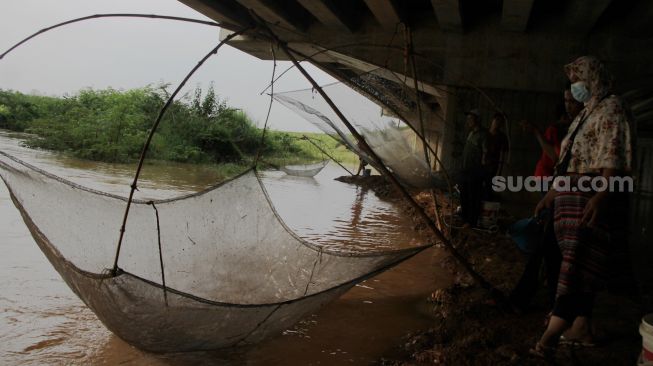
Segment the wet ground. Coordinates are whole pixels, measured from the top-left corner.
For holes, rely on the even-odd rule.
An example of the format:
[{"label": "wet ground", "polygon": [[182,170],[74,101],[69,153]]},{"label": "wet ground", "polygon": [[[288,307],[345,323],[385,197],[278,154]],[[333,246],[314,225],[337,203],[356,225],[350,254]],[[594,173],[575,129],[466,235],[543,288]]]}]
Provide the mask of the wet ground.
[{"label": "wet ground", "polygon": [[[282,335],[249,349],[185,354],[154,355],[137,350],[110,333],[68,288],[37,247],[12,204],[5,187],[0,186],[0,304],[0,363],[28,365],[53,364],[128,364],[151,365],[204,364],[367,364],[391,353],[406,333],[421,330],[429,326],[429,317],[424,300],[433,289],[445,286],[449,277],[435,264],[443,254],[434,249],[429,249],[389,271],[363,282],[317,313],[309,316]],[[425,239],[414,236],[411,222],[403,217],[393,205],[380,199],[370,191],[332,180],[345,172],[331,163],[315,179],[290,177],[278,172],[263,173],[265,185],[280,215],[293,230],[303,237],[320,244],[350,250],[376,250],[417,245]],[[93,163],[22,148],[15,139],[0,133],[0,149],[51,172],[86,186],[108,192],[127,195],[134,167],[122,165]],[[207,167],[165,164],[146,167],[138,194],[140,198],[163,198],[199,190],[216,182],[216,174]]]}]

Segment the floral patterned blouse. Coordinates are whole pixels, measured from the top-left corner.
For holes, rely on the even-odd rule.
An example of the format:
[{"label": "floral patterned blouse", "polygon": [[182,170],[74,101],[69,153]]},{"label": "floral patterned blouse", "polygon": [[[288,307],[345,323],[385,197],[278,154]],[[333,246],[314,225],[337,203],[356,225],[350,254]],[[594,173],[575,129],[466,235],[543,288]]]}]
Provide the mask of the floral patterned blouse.
[{"label": "floral patterned blouse", "polygon": [[602,169],[615,169],[621,171],[630,171],[632,154],[630,129],[626,112],[622,101],[619,97],[612,95],[594,105],[594,109],[588,106],[578,115],[569,128],[568,133],[561,145],[561,157],[568,153],[569,137],[583,119],[590,114],[580,127],[571,149],[571,156],[567,172],[582,174],[600,174]]}]

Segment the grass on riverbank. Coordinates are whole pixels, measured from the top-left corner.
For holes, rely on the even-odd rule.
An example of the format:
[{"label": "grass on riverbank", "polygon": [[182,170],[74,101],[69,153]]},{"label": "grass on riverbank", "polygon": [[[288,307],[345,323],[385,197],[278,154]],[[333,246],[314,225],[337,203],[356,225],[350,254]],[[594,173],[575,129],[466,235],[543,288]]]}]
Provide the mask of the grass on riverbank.
[{"label": "grass on riverbank", "polygon": [[[302,156],[310,156],[322,161],[329,158],[314,145],[318,146],[323,150],[327,152],[330,156],[342,164],[352,166],[357,165],[359,161],[358,157],[343,145],[327,134],[320,133],[285,132],[271,131],[267,133],[287,135],[291,137],[296,145],[303,153],[297,156],[289,155],[281,155],[270,159],[270,162],[277,164],[296,164],[307,163],[306,159],[302,159]],[[306,137],[312,141],[312,143],[303,138]]]},{"label": "grass on riverbank", "polygon": [[[28,146],[62,152],[83,159],[115,163],[128,163],[137,161],[152,124],[167,98],[166,86],[148,87],[123,91],[111,89],[99,90],[86,89],[73,96],[55,97],[27,95],[17,92],[0,90],[0,128],[33,134],[26,142]],[[243,111],[228,106],[225,100],[219,98],[211,87],[204,93],[198,88],[192,94],[172,103],[153,138],[148,154],[148,161],[169,161],[222,166],[227,174],[252,164],[258,154],[263,160],[276,165],[311,163],[328,158],[317,148],[301,137],[305,135],[336,159],[346,164],[356,164],[357,157],[326,134],[271,131],[265,132],[256,126]]]}]

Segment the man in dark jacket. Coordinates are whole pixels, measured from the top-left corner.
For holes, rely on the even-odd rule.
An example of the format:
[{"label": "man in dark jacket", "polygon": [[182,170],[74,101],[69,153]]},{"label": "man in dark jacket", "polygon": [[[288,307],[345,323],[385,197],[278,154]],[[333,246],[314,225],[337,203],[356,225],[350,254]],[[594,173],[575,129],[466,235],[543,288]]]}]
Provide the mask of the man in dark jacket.
[{"label": "man in dark jacket", "polygon": [[466,113],[466,125],[469,131],[470,131],[466,139],[463,151],[463,163],[460,184],[462,218],[469,226],[476,226],[480,215],[484,176],[483,171],[483,159],[486,147],[486,131],[481,127],[480,120],[480,114],[476,108]]}]

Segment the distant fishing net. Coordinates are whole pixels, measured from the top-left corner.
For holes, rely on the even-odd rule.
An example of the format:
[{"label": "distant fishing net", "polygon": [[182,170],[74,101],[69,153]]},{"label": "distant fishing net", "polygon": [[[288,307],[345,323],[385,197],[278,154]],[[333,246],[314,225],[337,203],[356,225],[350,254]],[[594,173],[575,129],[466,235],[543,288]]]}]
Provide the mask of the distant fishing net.
[{"label": "distant fishing net", "polygon": [[[373,103],[356,103],[364,97],[344,84],[339,82],[323,86],[324,90],[334,101],[362,135],[370,147],[389,169],[405,184],[411,187],[420,188],[446,187],[446,182],[442,172],[433,172],[424,152],[421,138],[406,124],[392,114],[388,108],[384,109]],[[324,132],[345,145],[364,160],[372,162],[368,154],[354,140],[340,120],[321,97],[312,88],[273,94],[274,99],[282,104]],[[375,87],[378,84],[384,85],[381,78],[368,74],[350,79],[356,84],[366,85],[367,93],[380,94],[386,92]],[[411,108],[410,98],[401,98],[397,93],[392,97],[385,96],[384,102],[400,110]],[[366,84],[365,79],[376,80],[376,84]],[[386,88],[392,88],[393,83],[387,83]]]},{"label": "distant fishing net", "polygon": [[313,177],[316,175],[328,164],[329,160],[325,160],[320,162],[312,164],[285,165],[279,168],[288,175],[306,177]]}]

